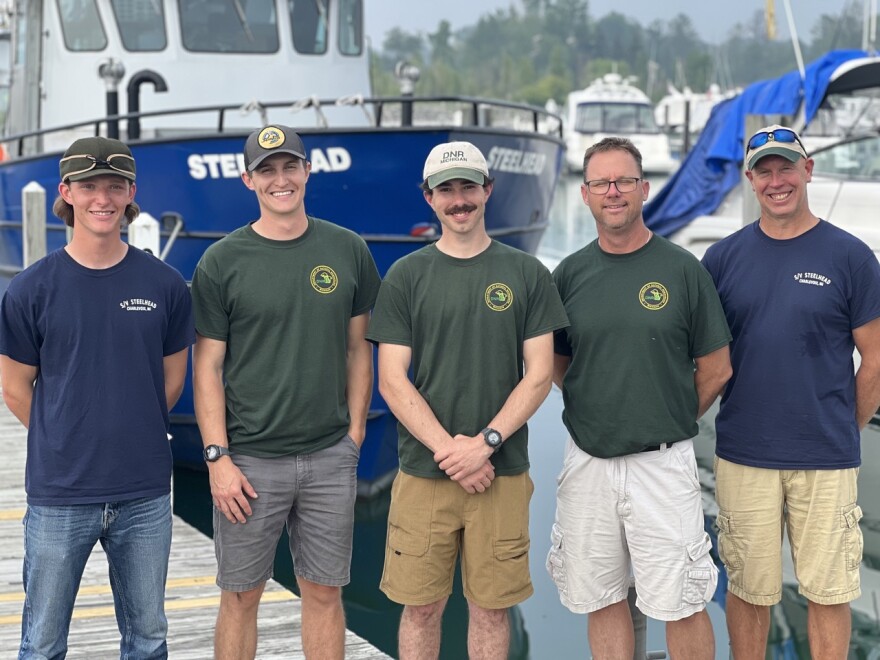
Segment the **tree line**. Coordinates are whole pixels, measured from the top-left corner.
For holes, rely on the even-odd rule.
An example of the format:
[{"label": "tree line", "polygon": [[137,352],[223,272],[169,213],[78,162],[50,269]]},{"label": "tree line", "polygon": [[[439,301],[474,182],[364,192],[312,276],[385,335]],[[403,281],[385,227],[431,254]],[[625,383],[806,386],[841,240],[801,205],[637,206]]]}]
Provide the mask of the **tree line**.
[{"label": "tree line", "polygon": [[[756,11],[749,20],[732,25],[722,44],[709,44],[701,38],[686,13],[645,25],[616,11],[595,20],[588,12],[588,0],[520,0],[519,5],[482,16],[475,24],[453,31],[449,22],[443,19],[432,33],[411,33],[396,27],[387,33],[380,49],[372,48],[370,60],[375,94],[396,96],[400,91],[393,74],[395,62],[404,60],[419,66],[422,74],[415,91],[421,95],[478,95],[542,105],[551,98],[562,104],[570,90],[583,88],[602,75],[612,71],[637,78],[637,85],[656,101],[664,96],[670,83],[680,89],[686,84],[694,91],[705,91],[713,82],[725,90],[779,75],[797,68],[791,39],[769,39],[763,11]],[[806,63],[832,49],[861,47],[863,15],[861,0],[847,0],[820,17],[800,44]]]}]

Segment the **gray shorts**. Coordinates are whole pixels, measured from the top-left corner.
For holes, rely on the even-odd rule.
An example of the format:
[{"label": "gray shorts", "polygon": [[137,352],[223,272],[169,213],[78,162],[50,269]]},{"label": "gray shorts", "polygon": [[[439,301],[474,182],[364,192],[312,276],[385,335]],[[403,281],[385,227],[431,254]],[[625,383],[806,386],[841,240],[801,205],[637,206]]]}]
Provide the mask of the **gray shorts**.
[{"label": "gray shorts", "polygon": [[269,458],[257,458],[233,453],[232,458],[259,496],[250,501],[253,512],[245,524],[232,524],[215,507],[213,513],[215,550],[218,564],[217,586],[228,591],[242,592],[256,588],[272,577],[276,547],[285,524],[290,538],[290,550],[296,575],[314,583],[329,586],[344,586],[350,581],[354,508],[357,486],[356,477],[359,449],[347,434],[331,447],[310,454]]}]

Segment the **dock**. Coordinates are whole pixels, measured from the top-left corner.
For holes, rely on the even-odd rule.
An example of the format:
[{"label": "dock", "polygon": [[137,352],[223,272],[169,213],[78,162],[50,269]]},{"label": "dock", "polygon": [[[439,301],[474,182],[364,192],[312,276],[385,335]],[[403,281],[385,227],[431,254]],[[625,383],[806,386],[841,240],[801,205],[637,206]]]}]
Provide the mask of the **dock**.
[{"label": "dock", "polygon": [[[219,588],[215,585],[216,565],[213,542],[175,515],[165,605],[169,626],[168,643],[169,657],[174,660],[205,660],[212,657],[214,627],[220,600]],[[11,658],[17,655],[20,639],[21,612],[24,596],[22,585],[23,534],[21,522],[25,511],[24,469],[26,450],[26,431],[0,402],[0,445],[4,457],[0,465],[0,658]],[[101,545],[96,544],[85,570],[70,626],[68,660],[108,660],[119,657],[119,639],[105,557]],[[304,658],[300,639],[301,603],[295,594],[273,580],[266,585],[259,612],[259,640],[257,654],[258,659]],[[353,659],[374,659],[390,657],[347,630],[345,657]]]}]

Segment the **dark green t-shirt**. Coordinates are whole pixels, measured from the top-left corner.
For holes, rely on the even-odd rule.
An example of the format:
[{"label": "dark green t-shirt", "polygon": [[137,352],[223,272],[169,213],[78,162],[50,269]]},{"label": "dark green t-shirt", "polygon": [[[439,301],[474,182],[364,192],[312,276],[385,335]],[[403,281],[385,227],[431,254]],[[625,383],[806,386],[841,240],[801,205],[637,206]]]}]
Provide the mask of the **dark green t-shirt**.
[{"label": "dark green t-shirt", "polygon": [[[367,336],[373,342],[405,345],[412,347],[412,379],[445,430],[451,434],[477,435],[497,413],[523,376],[523,341],[567,326],[565,313],[549,272],[535,257],[494,241],[484,252],[470,259],[457,259],[443,253],[433,244],[397,261],[388,272],[380,290]],[[434,462],[432,453],[399,423],[399,453],[401,469],[411,475],[435,478],[447,476]],[[512,475],[528,470],[527,429],[525,425],[504,442],[502,449],[491,458],[497,475]]]},{"label": "dark green t-shirt", "polygon": [[596,240],[561,262],[553,275],[572,326],[555,334],[555,353],[573,357],[563,382],[564,422],[577,445],[589,454],[604,458],[632,454],[649,446],[691,438],[697,434],[698,399],[695,387],[693,358],[704,356],[728,344],[731,338],[717,292],[708,273],[692,254],[656,235],[642,248],[626,255],[603,253]]},{"label": "dark green t-shirt", "polygon": [[334,444],[344,435],[350,422],[345,395],[348,320],[371,310],[381,282],[374,262],[365,242],[353,232],[328,222],[309,217],[307,230],[301,237],[288,241],[269,240],[256,233],[250,225],[239,228],[207,249],[195,270],[192,287],[196,329],[202,336],[227,342],[224,366],[227,431],[230,445],[242,454],[259,457],[310,453]]}]

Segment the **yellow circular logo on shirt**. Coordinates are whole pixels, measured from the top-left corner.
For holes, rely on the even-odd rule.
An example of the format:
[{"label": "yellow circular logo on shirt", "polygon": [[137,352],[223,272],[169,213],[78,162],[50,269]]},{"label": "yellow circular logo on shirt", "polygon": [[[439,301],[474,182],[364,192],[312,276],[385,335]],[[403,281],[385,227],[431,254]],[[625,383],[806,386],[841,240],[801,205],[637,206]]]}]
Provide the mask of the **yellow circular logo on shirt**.
[{"label": "yellow circular logo on shirt", "polygon": [[338,282],[338,278],[335,272],[331,267],[325,265],[321,265],[316,267],[311,271],[310,280],[312,287],[318,292],[322,294],[327,294],[331,293],[336,289]]},{"label": "yellow circular logo on shirt", "polygon": [[513,301],[513,292],[508,286],[502,283],[493,283],[486,289],[484,297],[487,305],[491,310],[500,312],[504,311],[510,307]]},{"label": "yellow circular logo on shirt", "polygon": [[639,301],[644,308],[654,311],[664,308],[668,302],[669,296],[667,289],[661,284],[657,282],[649,282],[642,287],[639,293]]},{"label": "yellow circular logo on shirt", "polygon": [[269,126],[261,131],[258,137],[258,142],[259,146],[265,149],[273,149],[279,147],[284,143],[285,139],[283,131],[273,126]]}]

